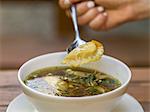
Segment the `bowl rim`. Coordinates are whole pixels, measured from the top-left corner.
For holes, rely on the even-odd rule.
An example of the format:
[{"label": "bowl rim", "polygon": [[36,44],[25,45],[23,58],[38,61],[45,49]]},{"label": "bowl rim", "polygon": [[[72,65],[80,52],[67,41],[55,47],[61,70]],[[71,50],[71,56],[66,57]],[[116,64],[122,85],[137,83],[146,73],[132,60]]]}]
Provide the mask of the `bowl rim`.
[{"label": "bowl rim", "polygon": [[26,85],[25,84],[21,78],[21,70],[30,63],[32,63],[32,62],[41,58],[47,57],[47,56],[51,55],[66,54],[66,52],[53,52],[55,53],[50,53],[38,56],[31,59],[26,62],[19,68],[18,74],[17,78],[18,76],[18,80],[20,84],[20,85],[28,91],[32,93],[33,94],[38,95],[36,96],[42,97],[48,99],[46,98],[61,100],[82,100],[87,99],[100,98],[108,96],[114,94],[112,93],[116,93],[120,91],[128,85],[131,79],[132,75],[131,76],[131,71],[127,65],[121,61],[111,56],[103,55],[102,57],[109,59],[110,59],[117,62],[123,66],[124,66],[128,73],[128,78],[124,84],[123,84],[118,88],[109,92],[101,94],[91,96],[75,97],[71,97],[59,96],[55,96],[49,95],[41,92],[35,91],[37,90],[32,89]]}]

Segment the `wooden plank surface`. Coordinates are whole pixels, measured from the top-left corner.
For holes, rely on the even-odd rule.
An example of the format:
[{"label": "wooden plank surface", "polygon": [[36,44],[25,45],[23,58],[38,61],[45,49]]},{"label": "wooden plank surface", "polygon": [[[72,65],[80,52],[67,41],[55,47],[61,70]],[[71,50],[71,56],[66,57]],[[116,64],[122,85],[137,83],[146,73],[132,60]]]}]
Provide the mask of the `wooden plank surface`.
[{"label": "wooden plank surface", "polygon": [[[138,100],[142,105],[145,111],[146,112],[150,112],[149,107],[150,109],[150,98],[148,92],[149,94],[150,82],[150,68],[131,68],[133,75],[132,80],[130,84],[127,92]],[[0,112],[5,112],[8,105],[15,97],[21,93],[22,93],[22,91],[18,83],[17,78],[17,70],[10,70],[6,71],[0,71]]]}]

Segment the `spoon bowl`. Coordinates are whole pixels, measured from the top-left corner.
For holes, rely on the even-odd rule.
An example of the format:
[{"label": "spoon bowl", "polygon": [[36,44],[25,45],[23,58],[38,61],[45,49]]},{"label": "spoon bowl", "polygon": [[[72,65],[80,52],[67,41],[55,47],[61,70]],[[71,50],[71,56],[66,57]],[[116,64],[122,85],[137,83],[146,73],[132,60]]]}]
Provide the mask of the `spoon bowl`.
[{"label": "spoon bowl", "polygon": [[75,40],[71,43],[67,49],[66,49],[68,53],[69,53],[74,49],[81,45],[87,43],[85,41],[80,39],[81,40]]}]

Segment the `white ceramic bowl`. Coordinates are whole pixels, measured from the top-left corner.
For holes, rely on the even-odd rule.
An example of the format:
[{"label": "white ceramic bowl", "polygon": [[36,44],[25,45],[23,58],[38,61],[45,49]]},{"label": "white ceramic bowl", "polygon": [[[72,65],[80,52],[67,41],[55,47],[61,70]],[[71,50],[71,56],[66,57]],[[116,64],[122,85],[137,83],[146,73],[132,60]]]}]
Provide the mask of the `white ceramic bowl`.
[{"label": "white ceramic bowl", "polygon": [[110,92],[99,95],[92,96],[78,97],[68,97],[52,96],[41,93],[34,90],[26,86],[23,81],[28,74],[38,69],[39,69],[52,66],[65,66],[61,64],[61,62],[66,54],[65,52],[59,52],[57,53],[52,53],[44,55],[34,58],[30,60],[24,64],[22,66],[19,70],[18,75],[19,82],[22,88],[24,93],[32,104],[33,104],[38,111],[39,112],[111,112],[114,107],[119,103],[121,97],[125,94],[126,90],[131,78],[131,72],[127,66],[125,64],[118,60],[114,58],[107,56],[103,56],[101,60],[97,62],[92,63],[84,65],[83,67],[95,69],[108,74],[112,75],[121,81],[122,85],[122,86]]}]

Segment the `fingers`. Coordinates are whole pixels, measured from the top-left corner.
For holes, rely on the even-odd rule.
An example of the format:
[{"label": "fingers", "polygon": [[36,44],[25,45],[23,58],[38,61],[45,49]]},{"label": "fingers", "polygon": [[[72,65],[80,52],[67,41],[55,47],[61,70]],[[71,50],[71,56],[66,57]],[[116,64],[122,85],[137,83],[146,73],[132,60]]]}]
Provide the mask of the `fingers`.
[{"label": "fingers", "polygon": [[[115,0],[112,3],[112,0],[59,0],[59,3],[62,8],[66,10],[67,10],[66,13],[70,16],[70,10],[68,10],[70,6],[74,3],[76,3],[77,7],[78,21],[80,25],[84,25],[88,24],[92,29],[97,30],[107,30],[117,26],[126,22],[130,20],[131,19],[131,15],[133,15],[129,9],[131,9],[130,7],[127,11],[127,9],[122,9],[125,8],[120,6],[122,5],[120,5],[122,2]],[[104,6],[107,10],[107,14],[105,11],[104,13],[104,8],[100,6],[98,7],[95,6],[95,4]],[[121,7],[118,7],[119,6]],[[130,13],[132,14],[129,14]]]},{"label": "fingers", "polygon": [[133,9],[129,7],[130,8],[126,7],[128,8],[121,8],[117,10],[112,10],[108,11],[108,18],[106,23],[103,28],[105,30],[106,28],[106,30],[111,28],[116,27],[120,25],[129,21],[132,21],[132,18],[133,14],[131,10]]},{"label": "fingers", "polygon": [[77,4],[77,10],[78,16],[79,16],[85,13],[90,9],[94,8],[95,7],[95,3],[92,1],[87,1]]},{"label": "fingers", "polygon": [[106,12],[108,13],[107,14],[105,13],[97,15],[94,20],[92,20],[89,24],[90,27],[95,30],[108,30],[115,27],[128,21],[130,16],[128,16],[127,12],[123,10],[110,10]]},{"label": "fingers", "polygon": [[82,2],[87,0],[60,0],[59,0],[59,4],[61,7],[61,8],[65,9],[69,8],[72,4],[81,2],[82,1]]},{"label": "fingers", "polygon": [[71,5],[71,4],[70,0],[59,0],[59,4],[62,9],[66,9],[70,7]]},{"label": "fingers", "polygon": [[115,11],[112,10],[110,11],[108,11],[108,17],[106,22],[105,25],[100,28],[100,29],[105,30],[110,29],[119,25],[125,21],[125,19],[122,11],[118,10],[113,10]]},{"label": "fingers", "polygon": [[89,10],[84,14],[78,17],[78,21],[79,25],[85,25],[89,23],[100,13],[102,13],[103,9],[102,7],[96,7],[94,8],[93,8]]},{"label": "fingers", "polygon": [[89,24],[90,28],[92,28],[94,30],[100,30],[103,26],[105,23],[107,19],[107,13],[105,12],[106,13],[101,13],[96,16]]},{"label": "fingers", "polygon": [[[95,3],[92,1],[84,1],[86,2],[82,2],[78,4],[77,5],[77,15],[80,16],[84,14],[89,10],[95,7]],[[67,16],[72,17],[70,16],[70,12],[69,8],[66,12]]]}]

